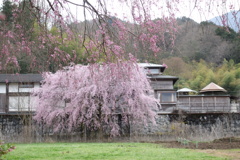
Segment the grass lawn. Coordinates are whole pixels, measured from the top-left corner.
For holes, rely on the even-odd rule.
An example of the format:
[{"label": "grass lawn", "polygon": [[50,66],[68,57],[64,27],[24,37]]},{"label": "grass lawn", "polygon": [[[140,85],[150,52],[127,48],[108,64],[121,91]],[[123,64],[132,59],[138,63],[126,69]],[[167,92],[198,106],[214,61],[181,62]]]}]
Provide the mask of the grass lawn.
[{"label": "grass lawn", "polygon": [[16,144],[16,149],[1,158],[9,160],[213,160],[226,160],[226,158],[215,157],[209,154],[197,152],[193,150],[184,149],[180,149],[164,148],[158,144],[142,143],[37,143],[33,144]]}]

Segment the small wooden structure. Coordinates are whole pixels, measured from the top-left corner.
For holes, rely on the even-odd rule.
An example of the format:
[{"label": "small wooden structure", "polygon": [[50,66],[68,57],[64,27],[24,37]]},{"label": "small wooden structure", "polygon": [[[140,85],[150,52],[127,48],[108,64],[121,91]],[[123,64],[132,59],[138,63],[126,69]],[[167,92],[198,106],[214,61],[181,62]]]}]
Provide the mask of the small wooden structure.
[{"label": "small wooden structure", "polygon": [[200,91],[200,93],[205,93],[210,94],[208,93],[212,94],[210,93],[214,94],[218,93],[221,92],[219,93],[226,92],[227,92],[225,89],[216,84],[212,82],[209,84]]},{"label": "small wooden structure", "polygon": [[178,98],[177,108],[178,110],[182,110],[188,113],[226,113],[231,112],[230,100],[230,96],[228,95],[192,95],[194,96],[188,95],[179,95]]},{"label": "small wooden structure", "polygon": [[183,88],[178,90],[177,91],[178,95],[189,95],[189,93],[197,93],[197,91],[189,89],[190,88]]},{"label": "small wooden structure", "polygon": [[228,94],[227,96],[225,92],[227,92],[225,89],[212,82],[209,84],[200,91],[200,92],[205,94],[200,95],[178,95],[178,99],[177,108],[178,110],[182,110],[188,113],[227,113],[231,112],[230,97]]}]

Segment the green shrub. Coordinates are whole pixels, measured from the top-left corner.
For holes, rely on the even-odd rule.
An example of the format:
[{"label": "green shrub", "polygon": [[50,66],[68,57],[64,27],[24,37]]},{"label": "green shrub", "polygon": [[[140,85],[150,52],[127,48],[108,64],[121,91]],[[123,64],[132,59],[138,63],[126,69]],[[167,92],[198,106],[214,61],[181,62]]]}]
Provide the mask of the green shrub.
[{"label": "green shrub", "polygon": [[1,158],[1,157],[9,152],[11,152],[14,148],[15,150],[15,146],[11,145],[13,144],[5,144],[4,142],[0,141],[0,160]]}]

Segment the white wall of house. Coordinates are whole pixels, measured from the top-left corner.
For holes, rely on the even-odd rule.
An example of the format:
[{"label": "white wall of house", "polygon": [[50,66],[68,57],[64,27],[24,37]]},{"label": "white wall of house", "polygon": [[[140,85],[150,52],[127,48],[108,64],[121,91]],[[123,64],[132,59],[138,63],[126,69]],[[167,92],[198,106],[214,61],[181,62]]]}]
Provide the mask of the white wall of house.
[{"label": "white wall of house", "polygon": [[19,92],[31,92],[33,88],[19,88]]},{"label": "white wall of house", "polygon": [[9,92],[18,92],[18,83],[9,83]]},{"label": "white wall of house", "polygon": [[40,83],[34,83],[34,88],[40,88]]},{"label": "white wall of house", "polygon": [[11,87],[12,91],[16,91],[18,87],[18,91],[16,92],[30,92],[34,89],[33,88],[39,88],[40,86],[40,84],[38,83],[34,83],[32,89],[31,87],[28,88],[20,87],[20,85],[16,86],[16,84],[15,84],[11,86],[12,88]]},{"label": "white wall of house", "polygon": [[6,93],[6,84],[4,83],[0,83],[0,93]]}]

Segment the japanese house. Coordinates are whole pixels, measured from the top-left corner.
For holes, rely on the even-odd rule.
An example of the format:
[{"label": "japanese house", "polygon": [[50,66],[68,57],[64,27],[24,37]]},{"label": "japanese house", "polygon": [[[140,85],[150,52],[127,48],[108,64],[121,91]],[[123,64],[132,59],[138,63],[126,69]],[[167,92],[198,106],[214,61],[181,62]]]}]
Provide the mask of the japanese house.
[{"label": "japanese house", "polygon": [[0,74],[0,114],[13,114],[18,113],[31,112],[35,110],[33,103],[34,103],[34,98],[30,97],[30,93],[32,89],[40,87],[40,81],[42,80],[42,76],[39,74]]},{"label": "japanese house", "polygon": [[144,68],[148,77],[150,80],[150,84],[154,91],[154,94],[157,99],[159,99],[161,106],[160,112],[167,112],[171,113],[172,111],[176,109],[177,101],[176,90],[174,89],[174,85],[178,79],[178,77],[166,75],[163,75],[163,73],[166,68],[166,66],[157,64],[145,63],[139,63],[139,66]]}]

